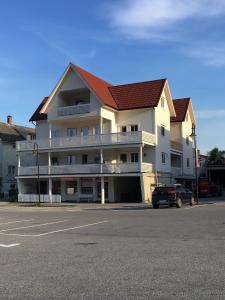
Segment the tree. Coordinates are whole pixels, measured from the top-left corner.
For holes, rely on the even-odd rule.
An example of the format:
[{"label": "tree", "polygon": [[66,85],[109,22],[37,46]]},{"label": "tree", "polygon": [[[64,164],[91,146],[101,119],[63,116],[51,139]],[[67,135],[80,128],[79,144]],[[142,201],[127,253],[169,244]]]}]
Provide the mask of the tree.
[{"label": "tree", "polygon": [[211,162],[218,162],[220,161],[221,163],[224,158],[225,152],[224,150],[220,150],[217,147],[213,148],[208,154],[210,163]]}]

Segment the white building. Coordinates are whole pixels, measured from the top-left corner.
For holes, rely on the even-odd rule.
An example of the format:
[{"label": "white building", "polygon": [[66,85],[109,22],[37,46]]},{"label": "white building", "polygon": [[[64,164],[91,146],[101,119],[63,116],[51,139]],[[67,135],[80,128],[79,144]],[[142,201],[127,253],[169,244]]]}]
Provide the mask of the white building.
[{"label": "white building", "polygon": [[17,192],[17,183],[15,178],[17,166],[16,145],[16,141],[22,141],[28,139],[30,139],[34,137],[35,132],[34,128],[31,128],[22,126],[14,125],[13,122],[12,116],[7,116],[7,123],[0,122],[0,190],[1,198],[5,198],[14,197]]},{"label": "white building", "polygon": [[69,65],[50,95],[44,99],[29,121],[36,122],[36,143],[39,147],[39,173],[37,166],[28,164],[26,157],[34,149],[34,141],[17,142],[18,160],[18,171],[19,201],[37,201],[38,173],[40,177],[40,193],[43,201],[96,201],[107,202],[130,201],[139,201],[146,202],[151,201],[151,194],[156,184],[171,184],[176,179],[194,179],[192,141],[190,137],[192,124],[195,120],[191,100],[188,98],[188,106],[182,109],[185,116],[182,120],[177,118],[175,102],[179,104],[179,100],[173,101],[170,91],[168,81],[164,79],[124,85],[114,86],[73,64]]}]

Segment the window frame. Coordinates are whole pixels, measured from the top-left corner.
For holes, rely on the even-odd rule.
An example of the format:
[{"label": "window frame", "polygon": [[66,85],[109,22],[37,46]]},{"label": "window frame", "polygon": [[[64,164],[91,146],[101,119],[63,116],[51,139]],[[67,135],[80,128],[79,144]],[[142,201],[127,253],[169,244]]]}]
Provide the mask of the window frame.
[{"label": "window frame", "polygon": [[161,162],[164,166],[166,163],[166,153],[165,152],[161,152]]}]

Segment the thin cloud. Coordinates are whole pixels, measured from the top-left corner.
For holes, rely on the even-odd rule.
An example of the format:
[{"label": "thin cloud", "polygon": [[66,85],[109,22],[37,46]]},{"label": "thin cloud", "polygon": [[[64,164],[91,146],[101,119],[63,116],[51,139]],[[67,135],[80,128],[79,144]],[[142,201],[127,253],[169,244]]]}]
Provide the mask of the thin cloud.
[{"label": "thin cloud", "polygon": [[139,38],[162,38],[167,36],[168,31],[172,28],[175,30],[174,26],[183,21],[194,19],[215,17],[225,14],[225,0],[182,0],[184,1],[176,0],[123,0],[116,4],[109,6],[108,10],[111,23],[111,25],[129,36]]},{"label": "thin cloud", "polygon": [[225,118],[225,110],[200,110],[202,111],[197,111],[197,119],[206,120],[213,119],[217,119],[217,120],[221,118]]},{"label": "thin cloud", "polygon": [[185,53],[190,57],[195,58],[201,61],[201,62],[210,66],[217,67],[224,67],[225,65],[225,45],[209,46],[205,46],[199,45],[201,46],[193,46],[195,47],[189,49],[187,48],[185,49]]}]

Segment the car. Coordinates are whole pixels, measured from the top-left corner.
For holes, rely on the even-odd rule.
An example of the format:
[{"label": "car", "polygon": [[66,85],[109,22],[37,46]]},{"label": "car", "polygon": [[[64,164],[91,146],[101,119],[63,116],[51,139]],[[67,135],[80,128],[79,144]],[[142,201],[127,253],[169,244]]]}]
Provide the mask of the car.
[{"label": "car", "polygon": [[152,204],[153,208],[157,209],[161,205],[168,205],[169,207],[176,206],[177,208],[181,208],[183,204],[185,204],[194,205],[195,203],[194,197],[192,191],[180,185],[176,184],[172,186],[164,186],[156,187],[152,195]]}]

